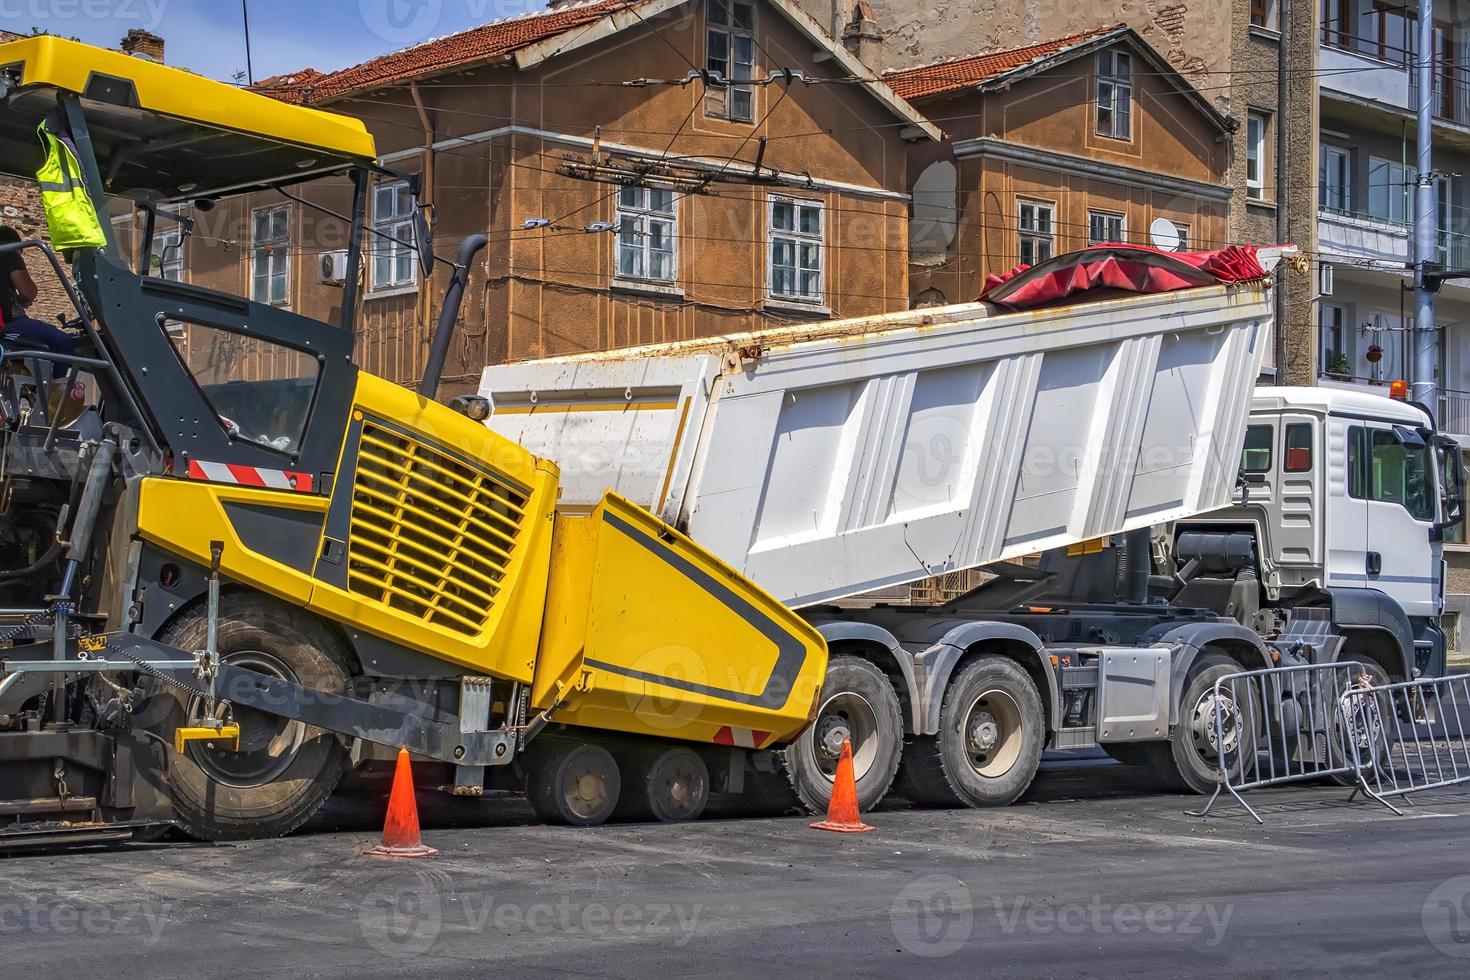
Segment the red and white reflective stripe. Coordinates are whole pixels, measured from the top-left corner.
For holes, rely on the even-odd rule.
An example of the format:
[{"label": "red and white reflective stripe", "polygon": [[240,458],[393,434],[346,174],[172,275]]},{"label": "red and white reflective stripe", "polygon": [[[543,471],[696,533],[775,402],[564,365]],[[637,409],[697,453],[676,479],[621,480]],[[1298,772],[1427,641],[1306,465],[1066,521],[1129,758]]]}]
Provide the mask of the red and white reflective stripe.
[{"label": "red and white reflective stripe", "polygon": [[188,478],[197,480],[272,489],[312,493],[313,483],[311,474],[302,472],[267,469],[234,464],[207,462],[191,459],[188,465]]},{"label": "red and white reflective stripe", "polygon": [[759,749],[772,736],[770,732],[725,726],[719,729],[712,740],[716,744],[753,749]]}]

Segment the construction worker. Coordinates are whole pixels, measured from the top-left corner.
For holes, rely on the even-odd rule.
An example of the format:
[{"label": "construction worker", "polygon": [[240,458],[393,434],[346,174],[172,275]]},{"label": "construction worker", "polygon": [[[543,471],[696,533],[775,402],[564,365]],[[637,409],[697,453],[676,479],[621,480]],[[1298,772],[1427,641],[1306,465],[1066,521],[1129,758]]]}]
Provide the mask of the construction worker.
[{"label": "construction worker", "polygon": [[[69,355],[75,353],[77,338],[54,326],[29,316],[27,310],[36,299],[39,292],[18,249],[0,252],[0,317],[3,321],[3,342],[7,344],[19,342],[29,348]],[[19,243],[23,240],[14,228],[0,225],[0,246]]]}]

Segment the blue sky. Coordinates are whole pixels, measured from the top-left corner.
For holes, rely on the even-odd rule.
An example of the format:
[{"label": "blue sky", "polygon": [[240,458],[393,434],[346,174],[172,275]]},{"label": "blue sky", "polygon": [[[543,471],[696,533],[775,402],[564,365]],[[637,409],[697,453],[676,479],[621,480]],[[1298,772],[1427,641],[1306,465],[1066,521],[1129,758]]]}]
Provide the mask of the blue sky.
[{"label": "blue sky", "polygon": [[[291,0],[248,0],[254,74],[257,79],[306,67],[327,71],[352,65],[382,53],[489,21],[544,8],[544,0]],[[24,34],[35,28],[113,48],[129,28],[145,28],[166,38],[169,63],[223,80],[246,68],[242,0],[0,0],[0,27]]]}]

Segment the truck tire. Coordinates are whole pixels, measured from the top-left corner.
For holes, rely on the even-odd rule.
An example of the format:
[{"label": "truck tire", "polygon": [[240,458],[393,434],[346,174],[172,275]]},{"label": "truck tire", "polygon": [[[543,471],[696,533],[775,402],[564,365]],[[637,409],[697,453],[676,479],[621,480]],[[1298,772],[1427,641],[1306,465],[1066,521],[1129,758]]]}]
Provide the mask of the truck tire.
[{"label": "truck tire", "polygon": [[566,738],[547,737],[534,744],[526,762],[528,799],[538,817],[547,823],[585,827],[602,825],[615,813],[621,792],[621,776],[618,764],[609,750],[598,744]]},{"label": "truck tire", "polygon": [[[1215,744],[1213,687],[1221,677],[1243,670],[1239,663],[1221,653],[1203,653],[1190,668],[1179,703],[1178,722],[1168,741],[1135,743],[1141,760],[1147,764],[1157,783],[1169,790],[1200,794],[1211,793],[1217,785],[1220,751]],[[1234,720],[1233,730],[1226,730],[1224,752],[1227,764],[1233,764],[1242,754],[1248,757],[1256,753],[1257,739],[1258,706],[1252,697],[1245,705],[1232,705],[1225,717]],[[1119,746],[1106,749],[1111,755]],[[1133,753],[1124,749],[1125,757]]]},{"label": "truck tire", "polygon": [[904,750],[903,791],[913,802],[925,805],[985,807],[1010,805],[1024,793],[1035,777],[1045,743],[1046,721],[1040,695],[1028,673],[1011,659],[993,656],[976,659],[964,665],[950,681],[941,705],[939,734],[914,738]]},{"label": "truck tire", "polygon": [[817,717],[802,735],[777,755],[793,790],[809,813],[824,814],[830,803],[842,742],[851,739],[859,809],[870,810],[882,799],[892,784],[902,755],[903,731],[900,701],[889,679],[877,666],[857,656],[836,656],[829,662]]},{"label": "truck tire", "polygon": [[[1358,711],[1353,718],[1345,720],[1336,705],[1329,716],[1328,731],[1334,763],[1351,764],[1354,752],[1352,743],[1356,742],[1358,762],[1367,778],[1372,780],[1377,769],[1386,763],[1387,743],[1385,729],[1394,724],[1392,698],[1385,694],[1370,698],[1358,697],[1357,702],[1366,708],[1372,705],[1376,710]],[[1356,690],[1362,687],[1358,674],[1367,674],[1371,688],[1381,688],[1392,682],[1382,665],[1364,657],[1348,655],[1343,660],[1357,664],[1352,685]],[[1340,785],[1353,786],[1359,781],[1356,772],[1334,774],[1329,778]]]},{"label": "truck tire", "polygon": [[655,820],[666,823],[685,822],[699,819],[709,801],[710,775],[703,758],[690,748],[683,746],[641,748],[619,759],[623,782],[620,801],[614,816],[620,820]]},{"label": "truck tire", "polygon": [[[197,719],[201,708],[196,697],[172,690],[157,696],[172,699],[161,733],[169,744],[167,778],[176,818],[186,834],[202,840],[217,841],[274,837],[290,833],[321,809],[342,779],[349,759],[342,740],[331,732],[254,709],[235,706],[230,710],[241,729],[240,752],[232,752],[203,743],[191,743],[181,755],[172,751],[173,729]],[[256,594],[226,593],[220,599],[217,644],[223,662],[335,694],[347,693],[351,668],[338,640],[322,622],[302,610]],[[185,614],[166,629],[161,640],[185,651],[205,648],[208,614],[202,606]]]}]

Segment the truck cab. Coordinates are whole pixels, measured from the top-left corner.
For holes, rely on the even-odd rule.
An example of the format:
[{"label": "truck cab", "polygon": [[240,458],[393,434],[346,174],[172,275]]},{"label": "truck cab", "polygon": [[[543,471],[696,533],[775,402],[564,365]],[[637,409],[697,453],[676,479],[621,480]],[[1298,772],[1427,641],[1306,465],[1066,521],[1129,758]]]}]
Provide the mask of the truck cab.
[{"label": "truck cab", "polygon": [[1250,535],[1261,596],[1253,624],[1263,633],[1285,626],[1294,611],[1325,607],[1341,644],[1340,653],[1372,656],[1394,680],[1444,673],[1445,640],[1438,621],[1444,607],[1443,533],[1463,519],[1463,483],[1458,445],[1436,431],[1432,413],[1413,403],[1368,392],[1318,387],[1282,387],[1258,390],[1250,412],[1241,459],[1241,480],[1232,506],[1174,525],[1175,548],[1187,535],[1220,532]]}]

